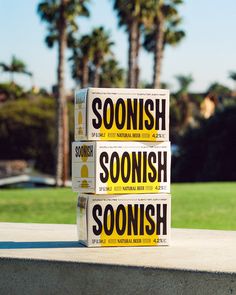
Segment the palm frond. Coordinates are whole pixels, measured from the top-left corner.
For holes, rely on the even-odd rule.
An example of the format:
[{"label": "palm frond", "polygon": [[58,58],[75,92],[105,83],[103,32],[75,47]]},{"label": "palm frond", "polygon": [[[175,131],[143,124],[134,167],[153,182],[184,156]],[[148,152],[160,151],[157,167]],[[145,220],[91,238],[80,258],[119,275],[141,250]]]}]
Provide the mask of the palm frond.
[{"label": "palm frond", "polygon": [[[37,11],[42,21],[48,24],[47,28],[49,32],[48,36],[44,39],[49,47],[53,47],[54,43],[58,40],[59,36],[59,32],[61,24],[60,20],[61,8],[61,2],[58,0],[45,0],[40,2],[37,8]],[[64,12],[66,25],[67,33],[74,32],[78,30],[78,25],[75,19],[79,16],[83,16],[87,17],[89,14],[88,4],[91,0],[71,0],[65,3]]]},{"label": "palm frond", "polygon": [[0,63],[0,68],[1,68],[3,72],[10,72],[11,71],[9,66],[8,65],[4,63]]}]

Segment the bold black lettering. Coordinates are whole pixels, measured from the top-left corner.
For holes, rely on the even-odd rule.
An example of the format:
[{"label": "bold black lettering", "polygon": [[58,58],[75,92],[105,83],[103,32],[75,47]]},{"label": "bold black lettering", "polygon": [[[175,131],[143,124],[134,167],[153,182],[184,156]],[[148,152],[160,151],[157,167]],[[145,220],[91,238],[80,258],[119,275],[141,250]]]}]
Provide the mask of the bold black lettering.
[{"label": "bold black lettering", "polygon": [[79,149],[77,145],[75,148],[75,157],[79,157]]},{"label": "bold black lettering", "polygon": [[[165,130],[166,128],[166,122],[165,118],[166,110],[166,100],[164,99],[157,99],[156,102],[156,129],[159,130]],[[161,104],[161,112],[160,109],[160,102]],[[161,129],[160,126],[160,122],[158,121],[161,121]]]},{"label": "bold black lettering", "polygon": [[[130,177],[131,167],[130,157],[128,153],[129,152],[124,152],[121,159],[121,168],[122,166],[121,173],[122,180],[125,184],[126,183],[128,182]],[[126,166],[125,164],[126,161]]]},{"label": "bold black lettering", "polygon": [[160,229],[162,223],[162,230],[163,228],[162,234],[165,235],[167,234],[167,204],[162,204],[162,217],[161,214],[161,204],[157,204],[156,211],[156,234],[159,235],[161,234],[161,230]]},{"label": "bold black lettering", "polygon": [[121,98],[119,98],[116,103],[115,114],[115,121],[116,125],[119,130],[124,128],[126,117],[126,108],[124,100]]},{"label": "bold black lettering", "polygon": [[147,182],[147,152],[143,152],[143,169],[139,169],[142,171],[143,177],[143,182]]},{"label": "bold black lettering", "polygon": [[146,232],[149,236],[150,235],[154,234],[155,230],[155,223],[153,219],[150,217],[155,215],[155,209],[153,205],[147,205],[145,212],[146,210],[146,218],[149,223],[149,225],[146,225]]},{"label": "bold black lettering", "polygon": [[[167,153],[165,150],[164,152],[160,151],[158,153],[158,182],[162,182],[160,181],[166,182],[167,180]],[[163,174],[163,178],[162,176]]]},{"label": "bold black lettering", "polygon": [[132,232],[134,235],[138,235],[138,211],[139,213],[138,206],[139,206],[138,204],[134,204],[133,206],[129,204],[128,207],[128,235],[132,235]]},{"label": "bold black lettering", "polygon": [[[129,130],[134,129],[132,130],[137,130],[138,114],[137,111],[137,104],[138,100],[136,99],[127,99],[127,130]],[[131,125],[131,119],[132,121],[132,128]]]},{"label": "bold black lettering", "polygon": [[93,207],[92,214],[94,220],[97,224],[97,226],[95,225],[93,225],[93,233],[96,235],[100,235],[102,231],[102,223],[98,217],[98,216],[102,216],[102,207],[100,205],[96,205]]},{"label": "bold black lettering", "polygon": [[[126,210],[124,206],[122,205],[118,205],[116,212],[116,230],[118,234],[119,235],[123,235],[125,231],[126,227]],[[120,225],[120,221],[121,223],[121,228]]]},{"label": "bold black lettering", "polygon": [[120,165],[119,156],[117,152],[113,152],[111,156],[110,163],[110,174],[112,182],[115,183],[118,181],[120,173]]},{"label": "bold black lettering", "polygon": [[81,146],[76,146],[75,150],[76,156],[77,157],[89,157],[93,156],[93,146],[87,146],[83,145]]},{"label": "bold black lettering", "polygon": [[[154,126],[154,119],[152,114],[153,113],[149,112],[154,110],[154,105],[153,100],[149,99],[147,99],[144,106],[145,110],[145,112],[147,116],[149,119],[150,120],[145,120],[145,127],[147,130],[151,130]],[[149,107],[150,105],[150,109],[149,111]]]},{"label": "bold black lettering", "polygon": [[144,235],[144,204],[140,204],[140,230],[139,234],[142,235]]},{"label": "bold black lettering", "polygon": [[111,98],[107,98],[104,103],[103,114],[104,125],[106,129],[111,129],[113,124],[114,116],[114,109],[113,100],[112,102]]},{"label": "bold black lettering", "polygon": [[[104,231],[106,235],[111,235],[113,233],[114,227],[114,211],[112,205],[108,205],[105,207],[104,214]],[[110,214],[110,228],[108,225],[108,217]]]},{"label": "bold black lettering", "polygon": [[100,154],[100,158],[99,160],[101,168],[103,169],[104,173],[100,173],[100,179],[102,183],[106,183],[108,180],[109,176],[109,172],[105,164],[103,163],[108,163],[109,157],[107,152],[103,152]]},{"label": "bold black lettering", "polygon": [[132,181],[133,183],[138,182],[140,183],[141,181],[141,168],[140,170],[142,163],[142,154],[143,153],[139,152],[138,153],[132,152]]},{"label": "bold black lettering", "polygon": [[139,119],[138,117],[139,123],[139,130],[143,130],[143,99],[139,99]]},{"label": "bold black lettering", "polygon": [[155,182],[157,178],[157,172],[155,166],[154,167],[153,163],[156,163],[157,160],[156,153],[152,152],[150,152],[148,158],[148,164],[152,172],[149,172],[148,175],[148,180],[151,182]]},{"label": "bold black lettering", "polygon": [[97,129],[99,129],[101,127],[102,123],[102,119],[101,115],[97,110],[102,108],[102,104],[101,99],[97,97],[97,98],[94,99],[92,103],[92,108],[94,115],[98,118],[96,119],[92,119],[92,123],[94,128]]}]

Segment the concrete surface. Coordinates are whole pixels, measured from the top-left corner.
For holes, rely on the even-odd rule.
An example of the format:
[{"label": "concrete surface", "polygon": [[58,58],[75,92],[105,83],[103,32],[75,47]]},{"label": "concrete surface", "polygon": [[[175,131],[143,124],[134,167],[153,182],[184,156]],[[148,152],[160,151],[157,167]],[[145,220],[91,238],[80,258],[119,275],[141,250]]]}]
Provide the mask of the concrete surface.
[{"label": "concrete surface", "polygon": [[114,294],[236,294],[236,232],[228,231],[217,231],[177,229],[172,229],[172,243],[170,247],[107,248],[86,248],[77,243],[76,229],[75,225],[30,224],[0,223],[0,294]]}]

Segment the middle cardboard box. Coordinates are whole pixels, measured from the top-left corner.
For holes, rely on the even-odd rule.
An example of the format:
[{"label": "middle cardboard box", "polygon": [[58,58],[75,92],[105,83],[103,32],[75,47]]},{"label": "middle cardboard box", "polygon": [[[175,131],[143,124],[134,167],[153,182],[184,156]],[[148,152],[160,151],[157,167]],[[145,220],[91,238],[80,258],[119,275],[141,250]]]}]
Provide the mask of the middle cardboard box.
[{"label": "middle cardboard box", "polygon": [[77,192],[100,194],[131,194],[154,193],[170,193],[170,142],[113,142],[86,141],[82,142],[72,142],[72,189]]}]

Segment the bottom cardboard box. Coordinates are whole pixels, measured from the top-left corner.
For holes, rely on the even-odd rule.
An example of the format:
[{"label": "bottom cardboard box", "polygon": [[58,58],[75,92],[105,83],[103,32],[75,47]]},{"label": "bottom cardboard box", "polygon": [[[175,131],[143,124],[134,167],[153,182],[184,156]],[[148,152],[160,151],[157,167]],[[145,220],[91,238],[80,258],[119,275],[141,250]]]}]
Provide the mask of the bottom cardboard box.
[{"label": "bottom cardboard box", "polygon": [[81,243],[89,247],[126,246],[160,246],[169,245],[170,241],[171,204],[171,196],[167,194],[117,195],[99,195],[79,194],[78,198],[77,215],[78,238]]}]

